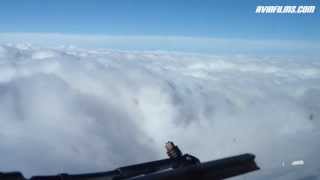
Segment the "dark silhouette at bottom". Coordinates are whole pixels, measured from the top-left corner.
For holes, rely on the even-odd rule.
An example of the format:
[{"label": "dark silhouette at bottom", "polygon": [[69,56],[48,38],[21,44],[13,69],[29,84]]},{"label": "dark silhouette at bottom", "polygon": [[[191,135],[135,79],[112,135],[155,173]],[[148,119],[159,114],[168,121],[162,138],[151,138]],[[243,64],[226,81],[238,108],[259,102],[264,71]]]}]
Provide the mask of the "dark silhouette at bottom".
[{"label": "dark silhouette at bottom", "polygon": [[48,176],[34,176],[29,179],[27,179],[19,172],[0,173],[0,180],[218,180],[236,176],[257,170],[259,169],[255,162],[255,156],[252,154],[244,154],[211,161],[206,162],[202,162],[197,158],[188,154],[183,154],[178,147],[172,142],[167,142],[165,146],[169,158],[160,160],[127,166],[110,171],[94,173],[69,175],[70,174],[63,174]]}]

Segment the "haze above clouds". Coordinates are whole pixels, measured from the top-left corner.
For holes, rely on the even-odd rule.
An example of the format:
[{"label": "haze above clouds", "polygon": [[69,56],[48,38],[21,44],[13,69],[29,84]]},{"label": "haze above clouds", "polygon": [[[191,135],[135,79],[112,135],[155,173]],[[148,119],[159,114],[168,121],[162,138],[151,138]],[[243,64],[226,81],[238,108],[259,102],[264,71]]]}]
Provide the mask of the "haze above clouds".
[{"label": "haze above clouds", "polygon": [[107,48],[111,49],[137,51],[159,51],[182,52],[188,52],[205,54],[226,55],[245,55],[265,57],[284,57],[292,59],[310,59],[317,60],[320,55],[320,45],[318,41],[305,40],[261,39],[239,38],[228,38],[199,37],[177,36],[132,36],[128,35],[124,36],[118,36],[98,35],[51,33],[2,33],[0,35],[0,44],[18,44],[22,43],[27,44],[31,42],[33,46],[42,47],[55,47],[68,46],[89,49]]},{"label": "haze above clouds", "polygon": [[317,151],[320,147],[320,67],[319,59],[297,59],[264,57],[260,58],[244,55],[212,55],[158,51],[134,51],[95,49],[85,49],[70,47],[47,48],[25,44],[9,45],[0,45],[0,104],[1,128],[0,135],[1,171],[20,170],[26,175],[67,172],[76,173],[95,171],[102,171],[134,163],[153,160],[165,157],[163,145],[168,140],[174,141],[186,152],[196,155],[203,161],[248,152],[256,154],[258,163],[262,168],[278,168],[283,162],[289,164],[295,160],[303,159],[307,165],[316,165],[320,159]]}]

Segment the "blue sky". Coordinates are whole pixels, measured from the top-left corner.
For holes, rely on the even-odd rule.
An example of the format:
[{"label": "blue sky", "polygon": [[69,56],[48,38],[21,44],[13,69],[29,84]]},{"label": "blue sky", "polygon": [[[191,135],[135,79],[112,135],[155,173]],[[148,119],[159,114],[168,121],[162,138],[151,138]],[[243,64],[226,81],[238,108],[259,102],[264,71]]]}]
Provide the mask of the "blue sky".
[{"label": "blue sky", "polygon": [[[116,36],[171,37],[189,37],[218,39],[228,40],[233,39],[249,41],[260,41],[252,44],[273,40],[277,41],[281,40],[286,41],[285,44],[295,44],[302,41],[307,45],[299,49],[310,47],[309,43],[319,45],[320,35],[320,14],[317,8],[315,14],[255,14],[256,5],[316,5],[319,9],[320,5],[320,0],[268,0],[264,1],[260,0],[253,1],[253,0],[244,1],[230,0],[2,0],[0,8],[0,32],[19,33],[53,33],[68,34]],[[163,48],[169,42],[175,42],[176,39],[171,39],[167,42],[163,42],[157,45],[155,49]],[[215,49],[210,47],[210,40],[200,43],[202,46],[207,46],[203,49]],[[0,40],[10,37],[2,35]],[[143,46],[149,46],[148,42],[142,45]],[[228,41],[227,46],[234,43]],[[236,41],[241,47],[242,42]],[[183,46],[183,42],[178,46]]]},{"label": "blue sky", "polygon": [[2,32],[53,32],[77,34],[132,35],[161,35],[202,37],[235,38],[245,38],[260,39],[264,38],[297,39],[310,39],[308,40],[320,39],[320,19],[319,12],[312,15],[261,15],[255,14],[255,7],[258,5],[320,5],[320,0],[314,0],[297,1],[293,0],[288,1],[280,0],[268,1],[204,0],[146,0],[2,0],[0,8],[0,23]]}]

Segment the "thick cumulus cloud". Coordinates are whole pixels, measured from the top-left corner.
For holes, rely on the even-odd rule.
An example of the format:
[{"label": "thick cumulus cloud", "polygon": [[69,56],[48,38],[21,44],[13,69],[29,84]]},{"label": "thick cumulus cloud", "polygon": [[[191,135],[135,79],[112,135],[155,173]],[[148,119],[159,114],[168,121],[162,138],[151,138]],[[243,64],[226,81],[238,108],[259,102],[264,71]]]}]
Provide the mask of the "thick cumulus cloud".
[{"label": "thick cumulus cloud", "polygon": [[[320,61],[305,59],[293,59],[258,58],[243,56],[219,56],[153,51],[86,50],[71,48],[36,48],[29,45],[8,46],[2,45],[0,49],[0,106],[1,126],[0,137],[1,171],[21,170],[26,175],[63,172],[78,173],[93,171],[100,171],[128,164],[157,159],[164,158],[163,143],[169,140],[175,141],[186,151],[197,156],[203,161],[246,152],[251,152],[257,155],[257,162],[264,169],[275,169],[290,165],[291,161],[303,159],[306,166],[315,167],[320,159],[317,151],[320,147]],[[283,178],[291,179],[297,175],[285,175],[278,173]],[[312,172],[306,178],[315,179],[314,171],[308,170]],[[275,178],[273,173],[270,177]]]}]

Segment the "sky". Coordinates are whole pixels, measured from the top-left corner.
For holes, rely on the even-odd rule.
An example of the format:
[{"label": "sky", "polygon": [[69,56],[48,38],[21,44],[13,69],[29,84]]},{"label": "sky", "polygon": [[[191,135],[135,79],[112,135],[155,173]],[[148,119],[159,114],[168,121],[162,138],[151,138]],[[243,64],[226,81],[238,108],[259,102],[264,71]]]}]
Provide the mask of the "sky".
[{"label": "sky", "polygon": [[165,0],[158,1],[138,0],[110,0],[106,1],[100,0],[81,1],[75,0],[53,0],[2,0],[0,8],[0,44],[17,43],[29,43],[43,47],[47,46],[54,47],[63,45],[87,48],[102,48],[124,50],[152,50],[218,54],[231,54],[240,55],[247,54],[263,56],[267,55],[306,58],[316,59],[319,55],[320,26],[319,22],[320,14],[318,10],[313,14],[255,14],[256,6],[261,5],[312,5],[319,6],[319,0],[288,1],[284,0],[252,1],[233,1],[229,0],[223,1],[214,0],[190,1],[177,0],[173,1]]},{"label": "sky", "polygon": [[1,32],[35,32],[79,34],[86,34],[140,36],[180,36],[203,37],[226,38],[257,39],[262,39],[307,40],[312,41],[319,40],[320,36],[319,11],[311,15],[279,15],[275,14],[271,15],[267,15],[255,14],[256,5],[320,5],[319,0],[294,0],[240,1],[232,1],[204,0],[200,1],[192,0],[187,1],[181,0],[163,0],[159,1],[139,0],[134,1],[132,0],[92,0],[88,1],[70,0],[66,1],[62,0],[2,0],[0,8],[0,18]]}]

